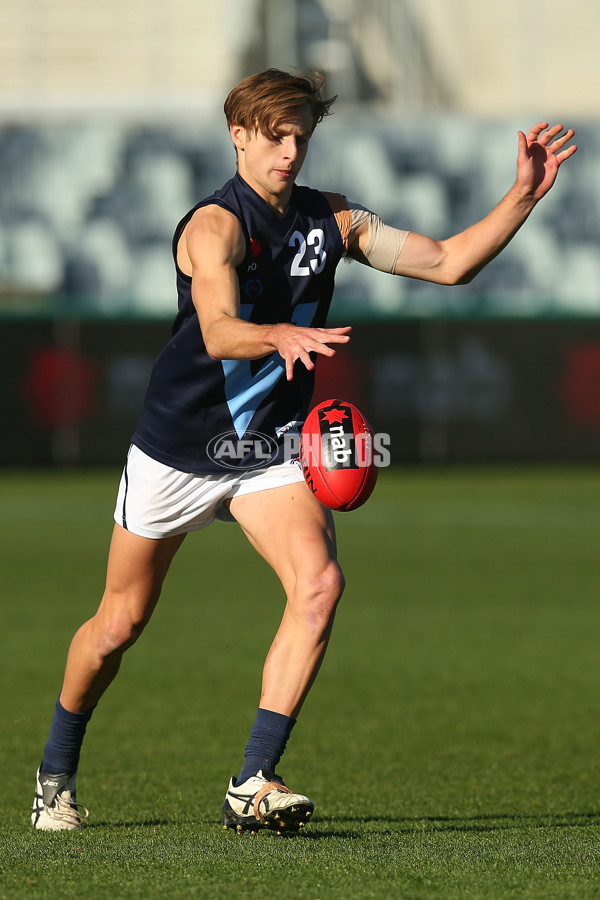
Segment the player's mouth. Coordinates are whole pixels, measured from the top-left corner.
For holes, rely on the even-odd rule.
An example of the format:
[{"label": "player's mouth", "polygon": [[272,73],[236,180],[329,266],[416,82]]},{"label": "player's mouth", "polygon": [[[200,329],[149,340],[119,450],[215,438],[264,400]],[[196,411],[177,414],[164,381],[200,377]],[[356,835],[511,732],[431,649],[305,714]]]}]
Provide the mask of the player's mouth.
[{"label": "player's mouth", "polygon": [[293,170],[283,169],[275,169],[275,174],[279,177],[286,179],[288,179],[295,176],[297,174]]}]

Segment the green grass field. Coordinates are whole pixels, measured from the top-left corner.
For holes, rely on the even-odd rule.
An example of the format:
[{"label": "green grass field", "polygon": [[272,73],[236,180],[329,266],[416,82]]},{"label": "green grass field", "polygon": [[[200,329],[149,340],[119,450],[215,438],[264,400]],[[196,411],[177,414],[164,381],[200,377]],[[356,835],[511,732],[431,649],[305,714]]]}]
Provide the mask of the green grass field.
[{"label": "green grass field", "polygon": [[95,608],[102,588],[117,472],[0,472],[2,533],[0,578],[3,772],[0,794],[0,898],[208,898],[322,900],[393,898],[420,900],[595,898],[600,895],[600,469],[384,470],[372,499],[362,510],[337,516],[341,561],[349,582],[328,656],[279,769],[289,783],[315,799],[315,819],[298,838],[281,839],[270,833],[241,837],[220,829],[220,809],[229,775],[237,771],[257,702],[261,664],[282,608],[278,582],[233,526],[220,523],[187,539],[174,565],[157,612],[89,725],[78,785],[79,798],[92,810],[87,829],[78,833],[36,833],[28,822],[35,770],[41,756],[71,634]]}]

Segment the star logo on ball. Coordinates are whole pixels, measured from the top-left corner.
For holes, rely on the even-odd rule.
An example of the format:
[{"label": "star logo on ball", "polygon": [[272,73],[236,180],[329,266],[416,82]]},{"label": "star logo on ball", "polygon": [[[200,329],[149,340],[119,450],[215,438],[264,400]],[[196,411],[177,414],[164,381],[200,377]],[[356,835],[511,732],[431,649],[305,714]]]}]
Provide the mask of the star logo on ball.
[{"label": "star logo on ball", "polygon": [[348,415],[347,412],[342,409],[329,409],[331,410],[322,411],[322,417],[327,421],[329,425],[341,423],[343,419],[347,418]]}]

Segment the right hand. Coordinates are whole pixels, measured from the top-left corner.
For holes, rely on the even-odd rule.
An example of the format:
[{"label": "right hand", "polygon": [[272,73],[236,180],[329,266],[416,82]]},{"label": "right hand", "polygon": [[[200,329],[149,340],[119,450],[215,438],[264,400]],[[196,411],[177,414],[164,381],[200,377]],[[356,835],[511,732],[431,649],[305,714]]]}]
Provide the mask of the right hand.
[{"label": "right hand", "polygon": [[317,328],[298,326],[287,322],[273,326],[272,343],[277,351],[284,360],[286,365],[286,377],[288,381],[292,380],[295,361],[300,360],[308,371],[315,369],[315,363],[310,354],[315,353],[329,357],[335,356],[335,351],[329,344],[344,344],[349,342],[351,326],[345,326],[333,328]]}]

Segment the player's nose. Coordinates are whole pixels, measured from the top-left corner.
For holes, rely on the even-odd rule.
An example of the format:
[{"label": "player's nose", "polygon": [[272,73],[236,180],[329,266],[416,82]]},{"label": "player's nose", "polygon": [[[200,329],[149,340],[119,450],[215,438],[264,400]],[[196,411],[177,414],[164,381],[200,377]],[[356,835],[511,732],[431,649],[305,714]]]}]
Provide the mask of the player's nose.
[{"label": "player's nose", "polygon": [[298,155],[298,145],[296,139],[292,134],[286,137],[284,144],[284,148],[285,156],[291,160],[295,160]]}]

